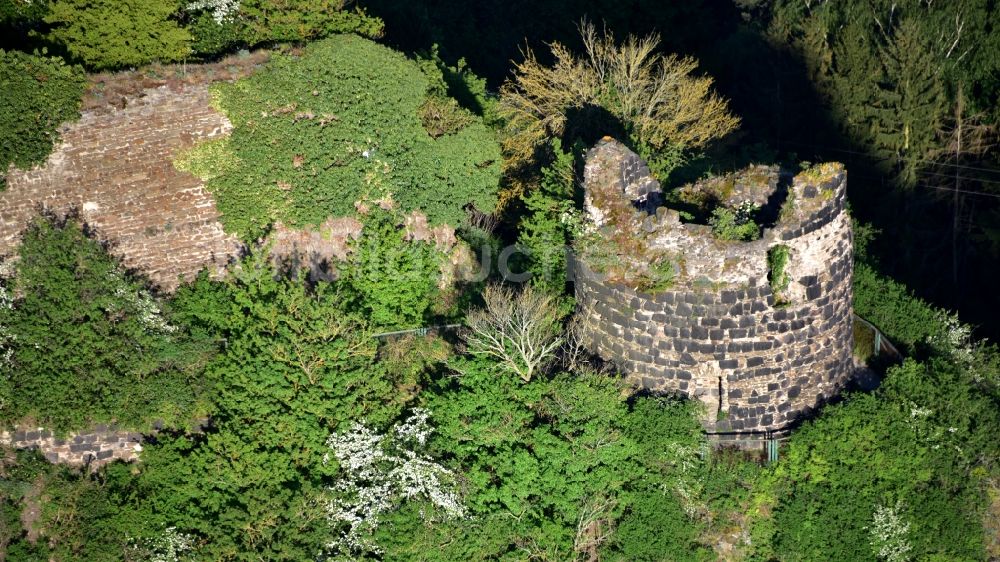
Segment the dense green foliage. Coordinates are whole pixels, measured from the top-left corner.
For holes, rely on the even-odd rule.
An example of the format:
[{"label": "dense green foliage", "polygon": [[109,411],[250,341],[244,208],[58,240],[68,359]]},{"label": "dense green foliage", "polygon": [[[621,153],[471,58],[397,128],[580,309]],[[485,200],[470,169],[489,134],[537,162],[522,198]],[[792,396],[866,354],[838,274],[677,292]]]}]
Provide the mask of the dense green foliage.
[{"label": "dense green foliage", "polygon": [[184,9],[188,17],[187,28],[193,38],[192,49],[196,55],[210,57],[243,46],[248,47],[277,42],[292,42],[312,40],[340,33],[353,33],[372,38],[379,37],[383,31],[383,24],[378,18],[370,17],[360,9],[353,9],[344,0],[324,0],[320,2],[308,0],[244,0],[240,2],[209,1],[189,2]]},{"label": "dense green foliage", "polygon": [[566,255],[571,240],[575,213],[574,194],[574,153],[562,151],[558,138],[553,143],[554,160],[550,166],[542,169],[540,185],[523,199],[528,214],[521,222],[518,242],[528,254],[528,270],[532,275],[532,281],[536,286],[557,293],[563,293],[567,284]]},{"label": "dense green foliage", "polygon": [[52,27],[46,34],[46,39],[64,48],[73,59],[95,69],[132,67],[156,61],[167,62],[179,61],[190,53],[190,34],[173,19],[180,6],[179,0],[52,0],[44,21]]},{"label": "dense green foliage", "polygon": [[[85,560],[99,562],[151,559],[141,546],[142,538],[154,536],[146,533],[151,520],[136,517],[136,512],[122,508],[128,506],[130,493],[121,486],[129,480],[129,467],[125,465],[111,466],[96,479],[78,471],[50,464],[34,451],[22,451],[6,456],[0,465],[0,553],[5,553],[7,562],[34,562],[42,560]],[[34,510],[26,529],[20,515],[25,506]],[[154,533],[163,530],[152,527]]]},{"label": "dense green foliage", "polygon": [[16,280],[9,292],[16,297],[11,308],[0,307],[0,324],[12,335],[6,346],[11,352],[8,377],[0,377],[3,405],[2,417],[7,423],[27,418],[57,430],[80,429],[93,422],[116,421],[139,429],[158,419],[184,426],[199,409],[204,348],[160,310],[160,304],[108,254],[99,243],[85,236],[78,221],[70,218],[64,225],[52,219],[37,219],[25,233],[16,268]]},{"label": "dense green foliage", "polygon": [[254,238],[276,219],[295,226],[320,223],[329,216],[353,215],[355,201],[391,195],[405,211],[420,209],[435,223],[459,224],[465,215],[462,207],[471,203],[484,210],[493,209],[499,174],[499,150],[491,132],[470,114],[469,124],[457,132],[433,138],[421,125],[420,108],[427,99],[429,82],[417,64],[398,53],[359,37],[339,36],[309,45],[301,57],[278,56],[269,68],[235,84],[220,85],[217,91],[221,105],[235,126],[229,146],[235,166],[207,183],[217,200],[226,228],[246,238]]},{"label": "dense green foliage", "polygon": [[116,1],[47,0],[0,0],[0,27],[7,36],[0,40],[0,48],[34,46],[55,48],[91,69],[118,69],[156,62],[164,63],[190,59],[211,59],[236,50],[277,43],[313,40],[340,33],[353,33],[374,38],[383,35],[383,23],[349,1],[339,0],[189,0]]},{"label": "dense green foliage", "polygon": [[342,274],[337,283],[342,292],[341,298],[345,306],[362,314],[370,325],[377,329],[403,329],[421,326],[436,301],[441,301],[438,285],[445,256],[436,250],[432,241],[422,242],[418,241],[408,242],[398,214],[375,207],[364,218],[363,236],[355,242],[350,259],[339,268]]},{"label": "dense green foliage", "polygon": [[241,0],[239,18],[246,21],[249,43],[254,44],[273,41],[298,41],[319,38],[338,33],[352,33],[373,37],[381,35],[383,26],[380,20],[365,15],[363,11],[346,9],[349,3],[344,0],[255,0]]},{"label": "dense green foliage", "polygon": [[273,271],[251,260],[229,285],[216,285],[205,280],[179,297],[192,322],[226,341],[223,352],[205,368],[206,377],[214,384],[212,428],[204,437],[164,439],[144,455],[144,468],[135,485],[152,508],[184,533],[193,533],[207,541],[199,555],[210,560],[300,560],[312,558],[329,534],[321,501],[324,483],[334,472],[322,462],[328,433],[352,418],[383,424],[401,409],[392,381],[374,365],[376,347],[359,314],[345,309],[337,292],[327,283],[318,284],[310,293],[301,282],[274,279]]},{"label": "dense green foliage", "polygon": [[0,116],[0,186],[9,164],[24,169],[45,161],[58,139],[57,127],[64,122],[76,119],[79,115],[80,101],[84,88],[84,75],[79,67],[67,65],[60,58],[26,54],[14,51],[8,52],[0,50],[0,102],[4,106]]},{"label": "dense green foliage", "polygon": [[[258,248],[222,281],[202,276],[167,300],[152,295],[83,232],[80,222],[40,219],[28,230],[12,277],[0,283],[0,419],[68,430],[111,419],[138,430],[161,417],[169,428],[146,441],[140,464],[112,464],[92,473],[50,466],[34,453],[4,451],[0,463],[0,558],[7,560],[622,560],[982,560],[1000,554],[988,545],[987,498],[1000,481],[1000,353],[973,339],[971,328],[884,273],[922,260],[940,278],[932,247],[912,243],[912,217],[939,217],[920,195],[927,185],[988,189],[997,158],[985,150],[998,116],[996,2],[774,1],[700,3],[513,1],[475,11],[449,0],[420,3],[374,0],[367,5],[390,21],[393,45],[440,39],[450,62],[466,54],[499,85],[522,38],[562,41],[557,72],[544,59],[522,67],[522,113],[538,116],[530,101],[548,99],[560,126],[536,118],[517,179],[534,187],[509,206],[496,235],[523,245],[536,290],[563,296],[568,286],[562,252],[575,230],[579,147],[566,142],[612,132],[630,138],[661,174],[695,156],[714,173],[754,154],[789,156],[788,142],[831,143],[866,159],[850,163],[852,198],[865,216],[889,216],[905,235],[872,239],[873,229],[857,225],[854,307],[911,358],[888,369],[881,387],[824,407],[782,444],[779,462],[764,468],[744,455],[711,448],[701,433],[699,402],[637,394],[617,375],[578,348],[574,335],[530,376],[520,378],[494,357],[477,352],[467,331],[440,337],[373,337],[373,333],[457,320],[482,294],[453,285],[442,243],[403,224],[408,212],[421,209],[436,224],[458,225],[477,246],[496,247],[489,218],[464,209],[494,210],[502,157],[494,137],[511,134],[484,82],[462,61],[450,66],[428,42],[413,59],[357,36],[336,36],[284,52],[251,78],[216,87],[215,100],[236,125],[231,138],[199,145],[175,163],[208,180],[229,230],[253,241],[277,221],[294,226],[319,224],[331,215],[356,215],[365,227],[329,280],[313,271],[275,270]],[[342,32],[378,37],[382,21],[337,0],[244,0],[240,2],[136,2],[0,0],[0,28],[52,42],[94,69],[201,56],[271,42],[312,40]],[[577,15],[606,15],[609,30],[662,32],[669,50],[697,54],[748,125],[739,143],[707,153],[680,149],[686,111],[672,124],[627,111],[622,91],[658,82],[654,67],[590,84],[596,69],[579,72]],[[45,159],[58,123],[75,115],[82,83],[80,71],[46,58],[2,52],[5,102],[27,109],[3,116],[3,156],[21,167]],[[711,223],[719,239],[752,239],[760,234],[751,209],[718,209]],[[767,258],[775,294],[787,285],[787,252],[778,247]],[[710,81],[699,74],[686,81],[686,107],[697,109]],[[619,51],[692,71],[689,60],[652,58],[636,42]],[[594,34],[589,65],[619,48]],[[958,220],[927,228],[935,240],[960,235]],[[544,306],[542,323],[561,333],[562,310]],[[988,207],[967,222],[989,240]],[[787,87],[801,60],[811,82]],[[211,418],[200,432],[184,432],[193,415]],[[585,88],[579,108],[559,96]],[[656,115],[664,98],[643,95]],[[888,268],[884,247],[899,254]]]},{"label": "dense green foliage", "polygon": [[[641,397],[629,407],[619,382],[603,374],[585,372],[538,378],[526,383],[502,371],[492,361],[455,358],[452,365],[462,376],[442,379],[424,396],[438,426],[438,434],[430,445],[442,455],[453,457],[467,481],[465,498],[470,520],[429,526],[416,524],[412,512],[399,512],[377,535],[392,560],[520,559],[534,556],[552,559],[566,559],[606,550],[610,556],[630,560],[659,560],[677,555],[690,560],[690,548],[697,541],[699,526],[684,514],[683,498],[673,487],[684,487],[695,475],[686,473],[688,463],[701,466],[702,440],[690,404]],[[656,529],[667,539],[654,544],[642,543],[627,535],[613,544],[607,542],[619,520],[635,528]],[[646,508],[650,500],[658,507],[655,511]]]},{"label": "dense green foliage", "polygon": [[939,334],[942,328],[939,322],[940,314],[925,302],[913,296],[911,290],[899,283],[878,274],[871,266],[862,263],[855,266],[855,298],[854,305],[856,313],[873,323],[893,341],[911,350],[922,345],[931,337]]},{"label": "dense green foliage", "polygon": [[997,373],[969,372],[945,358],[936,358],[924,364],[911,361],[891,370],[876,395],[858,395],[824,413],[823,417],[801,429],[791,441],[783,462],[777,467],[766,490],[777,504],[773,524],[777,528],[773,548],[780,560],[863,560],[872,557],[874,513],[879,507],[896,510],[906,526],[905,541],[911,548],[909,556],[915,559],[983,560],[983,534],[979,529],[983,510],[985,481],[1000,454],[994,430],[1000,423],[997,393],[974,382],[977,376],[997,378]]}]

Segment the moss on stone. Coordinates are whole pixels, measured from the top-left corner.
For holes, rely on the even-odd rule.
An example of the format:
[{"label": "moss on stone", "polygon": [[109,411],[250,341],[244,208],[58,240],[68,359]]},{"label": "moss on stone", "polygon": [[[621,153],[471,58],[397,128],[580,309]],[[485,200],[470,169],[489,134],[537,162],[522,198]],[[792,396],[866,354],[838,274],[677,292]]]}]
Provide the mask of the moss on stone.
[{"label": "moss on stone", "polygon": [[208,181],[237,168],[240,162],[239,158],[232,149],[229,137],[222,137],[197,144],[176,156],[173,162],[175,168],[181,171],[190,173],[204,181]]}]

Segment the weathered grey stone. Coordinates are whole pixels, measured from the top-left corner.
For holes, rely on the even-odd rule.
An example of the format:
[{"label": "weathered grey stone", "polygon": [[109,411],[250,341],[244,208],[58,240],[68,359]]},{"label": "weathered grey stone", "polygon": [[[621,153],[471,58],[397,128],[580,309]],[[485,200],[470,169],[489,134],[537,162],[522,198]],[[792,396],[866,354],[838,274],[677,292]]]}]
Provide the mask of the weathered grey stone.
[{"label": "weathered grey stone", "polygon": [[[845,175],[835,166],[825,189],[832,190],[833,197],[804,197],[805,190],[819,191],[805,179],[797,176],[790,189],[796,195],[792,211],[753,243],[718,243],[703,225],[681,224],[670,210],[653,209],[657,228],[643,233],[658,247],[684,257],[684,266],[670,291],[650,295],[574,272],[578,301],[594,311],[588,346],[607,360],[626,364],[638,377],[637,384],[648,387],[651,380],[658,389],[718,400],[729,410],[727,428],[779,429],[792,418],[783,414],[807,411],[845,384],[851,369],[851,279],[852,275],[850,221],[844,212]],[[585,171],[585,195],[597,182],[624,182],[613,162],[629,162],[628,182],[641,197],[647,184],[640,160],[614,141],[604,141],[591,151]],[[792,281],[780,297],[789,302],[778,309],[767,279],[767,250],[780,242],[791,250],[786,272]],[[719,380],[725,380],[722,394],[728,404],[719,395]],[[637,218],[649,227],[639,210]]]}]

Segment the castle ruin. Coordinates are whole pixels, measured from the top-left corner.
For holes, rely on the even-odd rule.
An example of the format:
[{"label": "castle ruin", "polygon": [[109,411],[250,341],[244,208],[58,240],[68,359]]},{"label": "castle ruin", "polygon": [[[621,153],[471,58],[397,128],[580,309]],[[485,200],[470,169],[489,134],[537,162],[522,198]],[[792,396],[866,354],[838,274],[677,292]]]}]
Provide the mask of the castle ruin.
[{"label": "castle ruin", "polygon": [[653,391],[679,393],[702,400],[708,407],[707,428],[719,432],[761,432],[786,430],[839,391],[852,376],[852,233],[846,205],[846,173],[840,164],[822,164],[790,178],[776,168],[759,166],[684,188],[689,195],[711,197],[721,205],[748,204],[775,212],[758,239],[748,242],[717,239],[710,226],[681,222],[679,212],[662,206],[660,186],[639,156],[618,142],[605,137],[587,154],[584,183],[585,203],[591,235],[578,240],[573,265],[577,301],[585,317],[584,342],[594,353],[618,365],[638,386]]}]

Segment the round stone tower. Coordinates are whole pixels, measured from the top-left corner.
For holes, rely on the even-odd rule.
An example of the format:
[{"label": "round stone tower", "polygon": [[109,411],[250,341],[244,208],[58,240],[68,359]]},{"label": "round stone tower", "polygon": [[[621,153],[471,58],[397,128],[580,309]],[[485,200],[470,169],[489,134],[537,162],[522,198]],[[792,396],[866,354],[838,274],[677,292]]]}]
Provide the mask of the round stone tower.
[{"label": "round stone tower", "polygon": [[840,164],[817,165],[792,178],[775,168],[759,166],[683,188],[689,199],[705,198],[731,208],[759,208],[771,216],[758,239],[748,242],[717,239],[710,226],[681,223],[678,212],[661,206],[659,185],[639,157],[619,142],[605,138],[587,154],[584,184],[589,233],[578,240],[572,267],[578,303],[585,318],[584,338],[589,349],[622,368],[639,386],[655,391],[673,391],[701,399],[708,407],[708,427],[721,432],[784,430],[839,391],[852,375],[852,240],[850,219],[846,211],[846,173]]}]

